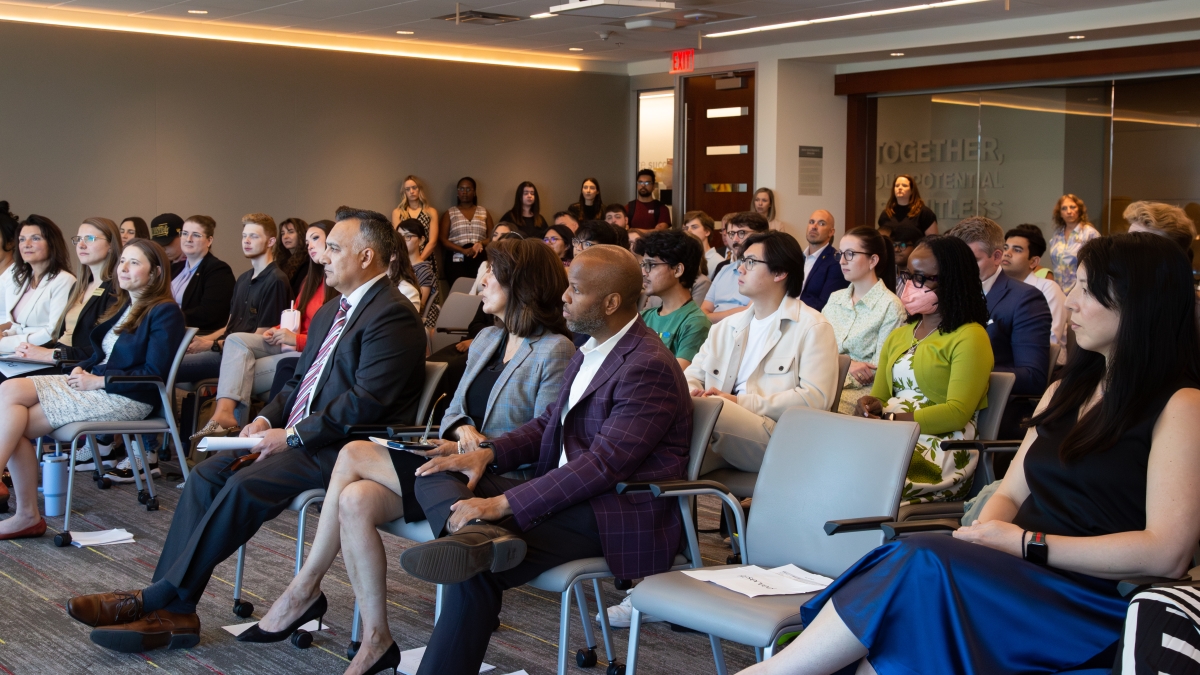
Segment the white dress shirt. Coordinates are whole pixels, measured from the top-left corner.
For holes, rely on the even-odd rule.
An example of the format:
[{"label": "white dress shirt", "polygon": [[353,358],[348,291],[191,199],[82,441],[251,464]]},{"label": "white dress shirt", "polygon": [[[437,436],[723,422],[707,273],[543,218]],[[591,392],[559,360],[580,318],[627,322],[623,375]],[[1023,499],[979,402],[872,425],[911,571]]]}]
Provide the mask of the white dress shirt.
[{"label": "white dress shirt", "polygon": [[[636,314],[633,319],[615,334],[602,344],[597,344],[595,338],[589,339],[579,350],[584,356],[583,361],[572,383],[567,406],[563,408],[560,418],[560,424],[565,424],[565,419],[568,413],[577,403],[587,389],[607,357],[619,341],[624,337],[638,317]],[[564,434],[564,440],[559,464],[560,468],[567,463]]]},{"label": "white dress shirt", "polygon": [[[1028,274],[1024,280],[1028,284],[1040,290],[1046,299],[1052,313],[1051,344],[1061,345],[1065,348],[1068,313],[1066,309],[1066,295],[1055,281],[1038,277],[1034,274]],[[1065,363],[1065,349],[1059,352],[1058,363]]]},{"label": "white dress shirt", "polygon": [[988,294],[992,288],[1002,269],[998,266],[996,270],[989,278],[982,280],[982,286],[984,297]]}]

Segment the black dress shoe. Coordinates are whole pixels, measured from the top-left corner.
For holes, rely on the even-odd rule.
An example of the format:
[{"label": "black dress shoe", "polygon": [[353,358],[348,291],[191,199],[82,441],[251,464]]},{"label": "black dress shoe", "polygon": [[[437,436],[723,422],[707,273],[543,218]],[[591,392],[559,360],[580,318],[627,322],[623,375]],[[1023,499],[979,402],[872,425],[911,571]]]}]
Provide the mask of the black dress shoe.
[{"label": "black dress shoe", "polygon": [[397,644],[394,641],[392,644],[378,660],[374,664],[364,671],[364,675],[373,675],[391,669],[395,675],[401,660],[401,653]]},{"label": "black dress shoe", "polygon": [[400,555],[400,562],[405,571],[417,578],[437,584],[461,583],[484,571],[498,573],[514,568],[523,561],[527,550],[525,541],[508,530],[495,525],[480,521],[468,524],[455,533],[407,549]]},{"label": "black dress shoe", "polygon": [[318,619],[318,630],[320,630],[320,621],[327,610],[327,600],[323,591],[318,598],[300,617],[284,630],[275,632],[264,631],[256,624],[250,627],[237,636],[237,640],[242,642],[261,643],[281,642],[297,631],[303,625],[314,619]]}]

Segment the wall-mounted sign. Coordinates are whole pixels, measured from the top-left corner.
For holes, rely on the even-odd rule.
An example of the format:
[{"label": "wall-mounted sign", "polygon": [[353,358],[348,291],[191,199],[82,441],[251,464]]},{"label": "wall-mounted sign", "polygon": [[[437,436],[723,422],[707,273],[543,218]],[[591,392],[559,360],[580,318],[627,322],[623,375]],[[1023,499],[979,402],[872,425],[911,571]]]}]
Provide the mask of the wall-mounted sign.
[{"label": "wall-mounted sign", "polygon": [[689,48],[672,52],[670,74],[694,72],[694,60],[695,48]]},{"label": "wall-mounted sign", "polygon": [[799,146],[799,173],[798,196],[822,196],[823,174],[823,147],[817,146]]}]

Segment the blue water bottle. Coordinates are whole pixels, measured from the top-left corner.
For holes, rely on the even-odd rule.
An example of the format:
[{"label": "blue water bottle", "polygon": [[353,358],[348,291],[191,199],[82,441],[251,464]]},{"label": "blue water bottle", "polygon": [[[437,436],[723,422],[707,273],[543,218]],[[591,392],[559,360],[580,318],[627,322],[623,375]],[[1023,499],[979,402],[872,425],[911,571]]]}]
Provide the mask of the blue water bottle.
[{"label": "blue water bottle", "polygon": [[44,515],[50,517],[60,517],[64,515],[68,482],[68,455],[59,453],[43,455],[42,468],[42,479],[44,502]]}]

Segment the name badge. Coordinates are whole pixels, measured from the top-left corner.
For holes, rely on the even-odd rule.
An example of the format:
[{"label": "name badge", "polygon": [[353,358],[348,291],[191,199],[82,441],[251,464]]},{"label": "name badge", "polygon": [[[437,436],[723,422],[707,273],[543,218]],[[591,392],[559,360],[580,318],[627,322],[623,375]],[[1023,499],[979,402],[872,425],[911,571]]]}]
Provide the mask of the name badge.
[{"label": "name badge", "polygon": [[100,297],[104,295],[105,291],[102,287],[97,287],[91,294],[92,297]]}]

